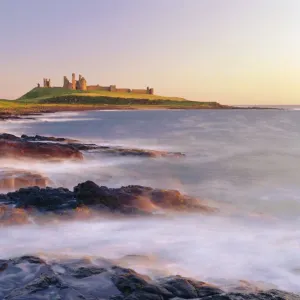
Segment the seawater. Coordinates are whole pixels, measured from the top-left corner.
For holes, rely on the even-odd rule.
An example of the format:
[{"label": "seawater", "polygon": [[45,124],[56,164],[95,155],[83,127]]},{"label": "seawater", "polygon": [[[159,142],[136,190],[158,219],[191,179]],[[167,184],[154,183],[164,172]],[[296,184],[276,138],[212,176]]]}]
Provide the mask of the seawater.
[{"label": "seawater", "polygon": [[[223,110],[177,111],[102,111],[50,114],[38,116],[36,120],[24,120],[1,123],[1,131],[15,134],[48,135],[78,139],[82,141],[100,144],[184,152],[186,158],[160,158],[156,159],[121,157],[110,157],[95,153],[89,153],[84,162],[44,163],[18,163],[6,160],[1,162],[1,166],[14,167],[38,171],[50,177],[54,186],[73,188],[77,183],[93,179],[97,184],[112,187],[135,184],[167,189],[177,189],[184,193],[199,197],[220,210],[215,216],[192,215],[175,215],[163,218],[120,220],[115,219],[89,222],[78,222],[45,226],[31,225],[0,230],[0,239],[4,245],[0,247],[0,258],[19,255],[41,253],[49,256],[60,253],[82,256],[88,255],[115,258],[135,254],[155,257],[160,262],[156,267],[170,274],[181,274],[212,282],[246,280],[300,293],[300,178],[299,174],[300,156],[300,112],[296,110]],[[134,265],[140,270],[153,275],[153,269]]]}]

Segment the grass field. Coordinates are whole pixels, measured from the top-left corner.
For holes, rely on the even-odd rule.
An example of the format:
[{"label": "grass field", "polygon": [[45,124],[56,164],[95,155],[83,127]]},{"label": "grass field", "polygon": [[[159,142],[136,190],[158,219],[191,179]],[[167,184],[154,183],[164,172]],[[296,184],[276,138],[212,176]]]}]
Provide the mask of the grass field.
[{"label": "grass field", "polygon": [[119,92],[99,91],[86,91],[72,90],[66,89],[59,87],[55,87],[51,88],[35,88],[16,100],[31,102],[38,102],[41,100],[50,99],[48,98],[67,96],[71,95],[75,96],[96,97],[116,98],[133,99],[161,100],[184,101],[186,99],[175,97],[169,97],[153,95],[145,94],[123,93]]},{"label": "grass field", "polygon": [[89,92],[77,91],[61,88],[35,88],[16,100],[0,100],[0,115],[18,115],[62,111],[74,111],[102,109],[192,109],[227,108],[216,102],[205,102],[189,101],[182,98],[157,96],[158,95],[136,94],[104,91],[94,92]]}]

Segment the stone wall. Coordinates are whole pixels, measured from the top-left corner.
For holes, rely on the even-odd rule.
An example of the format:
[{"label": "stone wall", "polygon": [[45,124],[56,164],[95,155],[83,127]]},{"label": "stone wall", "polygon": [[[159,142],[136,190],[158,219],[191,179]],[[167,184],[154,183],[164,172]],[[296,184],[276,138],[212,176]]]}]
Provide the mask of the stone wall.
[{"label": "stone wall", "polygon": [[90,91],[110,91],[110,87],[105,87],[97,85],[89,85],[88,87],[87,85],[87,90]]},{"label": "stone wall", "polygon": [[137,94],[148,94],[148,90],[146,89],[132,89],[131,92]]},{"label": "stone wall", "polygon": [[131,89],[125,88],[117,88],[116,90],[117,92],[126,93],[130,93],[131,91]]}]

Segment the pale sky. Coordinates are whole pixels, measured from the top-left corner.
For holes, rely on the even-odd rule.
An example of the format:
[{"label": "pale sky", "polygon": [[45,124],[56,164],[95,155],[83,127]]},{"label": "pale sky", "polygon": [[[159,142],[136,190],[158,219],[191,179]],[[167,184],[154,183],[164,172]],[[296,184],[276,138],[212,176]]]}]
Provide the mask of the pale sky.
[{"label": "pale sky", "polygon": [[64,74],[70,78],[72,72],[84,75],[88,84],[110,85],[115,84],[119,87],[137,88],[154,87],[156,95],[179,96],[190,100],[209,101],[217,101],[224,104],[300,104],[300,0],[46,0],[0,0],[1,47],[0,54],[0,98],[15,99],[37,85],[44,77],[51,78],[53,85],[61,87]]}]

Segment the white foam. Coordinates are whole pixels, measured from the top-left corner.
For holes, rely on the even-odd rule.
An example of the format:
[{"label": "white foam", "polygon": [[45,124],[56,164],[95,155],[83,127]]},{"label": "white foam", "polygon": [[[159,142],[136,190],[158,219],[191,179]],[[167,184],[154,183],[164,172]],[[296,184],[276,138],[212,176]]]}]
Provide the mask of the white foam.
[{"label": "white foam", "polygon": [[[62,223],[57,225],[40,227],[35,225],[0,229],[0,238],[1,242],[0,257],[5,258],[27,254],[37,254],[42,253],[50,258],[52,254],[102,257],[114,259],[133,254],[153,256],[158,258],[161,263],[159,268],[169,274],[180,274],[193,277],[215,283],[219,283],[223,281],[235,282],[239,280],[260,281],[288,291],[300,292],[300,283],[299,279],[300,263],[299,249],[300,234],[299,223],[295,224],[289,223],[277,226],[276,222],[260,219],[208,217],[199,215],[195,216],[176,216],[172,218],[117,220],[104,220],[89,222]],[[151,275],[153,271],[149,267],[132,263],[131,267],[135,267],[140,272],[145,272]]]}]

